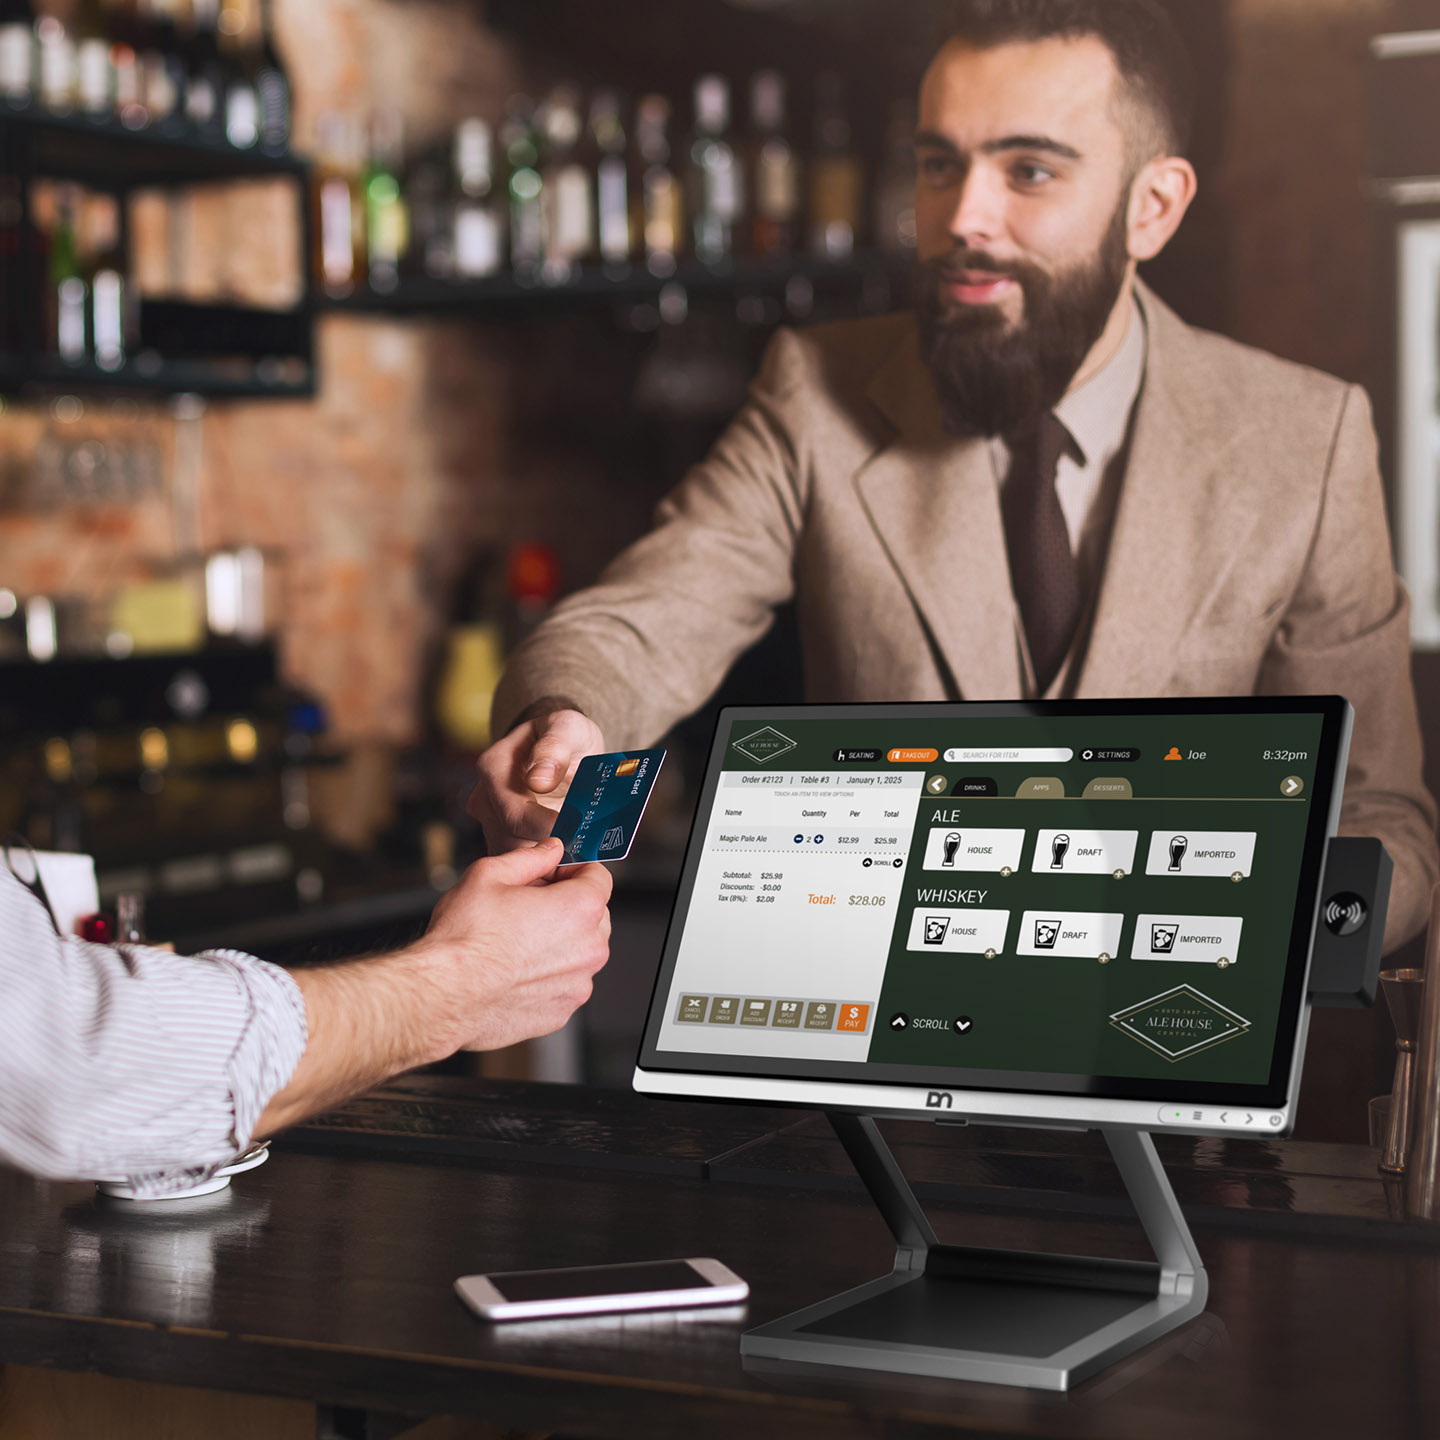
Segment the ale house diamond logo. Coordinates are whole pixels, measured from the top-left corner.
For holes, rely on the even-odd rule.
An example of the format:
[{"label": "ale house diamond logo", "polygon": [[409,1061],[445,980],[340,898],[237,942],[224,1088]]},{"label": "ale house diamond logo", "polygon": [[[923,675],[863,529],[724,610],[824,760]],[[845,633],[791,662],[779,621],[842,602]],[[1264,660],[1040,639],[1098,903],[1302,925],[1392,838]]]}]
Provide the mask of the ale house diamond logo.
[{"label": "ale house diamond logo", "polygon": [[797,743],[771,727],[767,726],[735,742],[732,747],[757,764],[763,764],[795,748]]},{"label": "ale house diamond logo", "polygon": [[1112,1025],[1173,1062],[1180,1060],[1248,1032],[1251,1022],[1187,984],[1182,984],[1110,1016]]}]

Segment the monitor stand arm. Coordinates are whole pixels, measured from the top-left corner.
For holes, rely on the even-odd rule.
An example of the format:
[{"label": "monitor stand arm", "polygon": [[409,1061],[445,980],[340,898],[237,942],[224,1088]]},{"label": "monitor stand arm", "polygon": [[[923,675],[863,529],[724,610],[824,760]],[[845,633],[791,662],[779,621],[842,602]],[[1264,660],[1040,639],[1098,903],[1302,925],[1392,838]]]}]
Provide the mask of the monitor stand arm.
[{"label": "monitor stand arm", "polygon": [[1203,1312],[1208,1290],[1204,1268],[1149,1134],[1119,1129],[1101,1129],[1156,1258],[1150,1262],[941,1245],[872,1117],[830,1112],[829,1120],[898,1243],[895,1269],[887,1276],[744,1334],[742,1355],[1064,1390]]}]

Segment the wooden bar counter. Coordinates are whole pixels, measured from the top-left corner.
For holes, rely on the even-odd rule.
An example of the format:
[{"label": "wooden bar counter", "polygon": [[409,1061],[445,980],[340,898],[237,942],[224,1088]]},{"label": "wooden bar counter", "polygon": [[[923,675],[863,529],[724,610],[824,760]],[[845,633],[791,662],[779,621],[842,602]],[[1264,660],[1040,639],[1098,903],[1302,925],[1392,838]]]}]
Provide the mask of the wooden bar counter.
[{"label": "wooden bar counter", "polygon": [[[97,1199],[89,1185],[41,1183],[0,1170],[0,1437],[360,1436],[429,1439],[520,1432],[582,1436],[826,1437],[958,1434],[1151,1440],[1199,1438],[1440,1436],[1440,1227],[1407,1221],[1368,1149],[1269,1141],[1157,1140],[1210,1272],[1210,1310],[1199,1320],[1062,1396],[980,1385],[742,1364],[739,1332],[889,1271],[894,1246],[821,1117],[797,1112],[665,1104],[618,1092],[418,1076],[404,1079],[276,1142],[270,1161],[213,1198],[141,1206]],[[1134,1256],[1146,1254],[1098,1136],[896,1123],[885,1131],[945,1241]],[[752,1300],[736,1309],[487,1326],[468,1313],[450,1289],[456,1275],[497,1269],[610,1262],[712,1254],[750,1281]]]}]

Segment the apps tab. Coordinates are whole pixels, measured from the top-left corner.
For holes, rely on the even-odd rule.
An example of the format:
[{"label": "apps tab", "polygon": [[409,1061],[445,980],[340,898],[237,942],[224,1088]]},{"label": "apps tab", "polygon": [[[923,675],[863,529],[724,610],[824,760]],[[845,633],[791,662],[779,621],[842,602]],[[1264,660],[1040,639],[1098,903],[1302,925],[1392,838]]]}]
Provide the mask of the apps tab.
[{"label": "apps tab", "polygon": [[1020,784],[1015,793],[1015,798],[1052,799],[1065,798],[1065,785],[1059,777],[1047,776],[1036,776],[1028,778]]},{"label": "apps tab", "polygon": [[1021,955],[1042,956],[1050,955],[1093,959],[1111,959],[1119,952],[1124,916],[1119,913],[1026,910],[1022,915],[1015,952]]},{"label": "apps tab", "polygon": [[1133,868],[1139,832],[1134,830],[1043,829],[1038,832],[1031,870],[1036,874],[1102,874],[1129,873]]},{"label": "apps tab", "polygon": [[946,954],[985,955],[1004,951],[1011,912],[1001,909],[919,907],[913,912],[907,942],[907,951]]},{"label": "apps tab", "polygon": [[1257,832],[1175,830],[1156,830],[1152,833],[1145,873],[1149,875],[1219,877],[1237,879],[1249,876],[1252,869]]},{"label": "apps tab", "polygon": [[976,828],[956,825],[931,827],[927,838],[923,869],[930,870],[1011,872],[1019,868],[1025,832],[1022,828]]},{"label": "apps tab", "polygon": [[1222,969],[1237,963],[1243,920],[1240,916],[1209,916],[1142,914],[1137,917],[1131,952],[1132,959],[1215,964]]}]

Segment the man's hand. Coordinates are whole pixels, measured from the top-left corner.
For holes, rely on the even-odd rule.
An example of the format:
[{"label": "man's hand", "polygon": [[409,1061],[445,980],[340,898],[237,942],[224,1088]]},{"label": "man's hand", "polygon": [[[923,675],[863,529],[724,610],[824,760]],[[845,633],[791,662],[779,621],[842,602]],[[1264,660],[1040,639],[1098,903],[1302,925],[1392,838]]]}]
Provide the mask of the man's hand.
[{"label": "man's hand", "polygon": [[607,961],[611,926],[608,905],[613,880],[604,866],[591,864],[569,867],[553,885],[535,884],[551,874],[564,852],[560,840],[544,840],[541,844],[484,859],[471,866],[435,908],[424,942],[441,946],[454,979],[446,1004],[459,1048],[478,1050],[495,1049],[560,1029],[590,997],[593,976]]},{"label": "man's hand", "polygon": [[468,804],[470,814],[482,824],[491,857],[549,837],[557,812],[580,760],[587,755],[605,752],[604,737],[594,722],[576,709],[558,709],[521,723],[485,751],[478,762],[479,778]]},{"label": "man's hand", "polygon": [[608,959],[610,874],[600,865],[575,866],[554,883],[541,885],[564,853],[558,839],[476,862],[437,904],[426,935],[412,946],[389,955],[294,972],[307,1012],[308,1043],[292,1078],[267,1104],[252,1133],[260,1139],[409,1069],[444,1058],[456,1050],[497,1048],[558,1030],[590,996],[592,977]]}]

